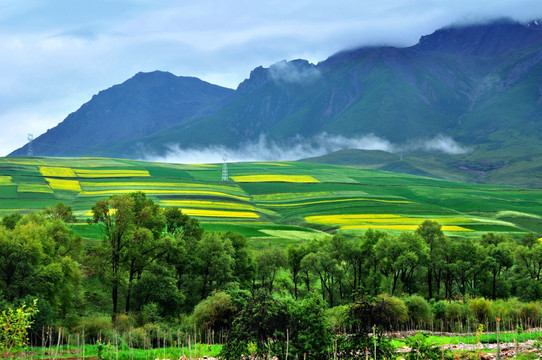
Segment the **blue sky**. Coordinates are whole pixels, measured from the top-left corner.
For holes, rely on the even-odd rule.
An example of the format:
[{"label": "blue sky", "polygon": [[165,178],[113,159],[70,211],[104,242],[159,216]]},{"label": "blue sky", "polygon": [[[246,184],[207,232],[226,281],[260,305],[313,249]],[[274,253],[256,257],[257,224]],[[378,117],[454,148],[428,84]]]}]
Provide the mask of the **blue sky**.
[{"label": "blue sky", "polygon": [[499,17],[510,17],[523,22],[542,17],[541,0],[344,0],[331,1],[281,0],[262,1],[246,0],[215,1],[211,0],[186,1],[158,0],[0,0],[0,123],[3,129],[0,133],[0,157],[25,144],[28,132],[36,136],[55,126],[99,91],[124,81],[140,71],[162,70],[185,76],[195,76],[215,84],[234,88],[247,77],[252,69],[261,65],[267,67],[278,61],[303,58],[316,63],[341,50],[366,45],[381,45],[408,46],[416,43],[419,37],[449,24],[482,21]]}]

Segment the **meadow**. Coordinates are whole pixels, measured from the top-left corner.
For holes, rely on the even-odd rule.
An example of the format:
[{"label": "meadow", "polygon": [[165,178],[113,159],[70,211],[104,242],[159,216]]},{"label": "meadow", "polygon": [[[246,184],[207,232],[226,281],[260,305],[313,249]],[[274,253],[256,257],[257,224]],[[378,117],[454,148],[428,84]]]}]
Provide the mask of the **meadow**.
[{"label": "meadow", "polygon": [[226,231],[231,230],[244,234],[254,248],[275,244],[281,246],[337,232],[353,235],[360,234],[370,228],[392,232],[413,230],[426,219],[439,221],[448,236],[479,237],[484,233],[491,232],[519,235],[529,232],[542,232],[542,190],[523,189],[501,186],[464,183],[358,168],[299,162],[241,163],[228,164],[229,182],[221,182],[222,164],[174,164],[103,158],[80,158],[14,157],[0,159],[0,216],[16,212],[27,213],[61,202],[71,206],[79,221],[72,228],[86,239],[98,239],[101,235],[95,225],[87,225],[86,220],[92,215],[90,209],[98,199],[133,191],[142,191],[163,207],[179,207],[186,213],[197,218],[205,230]]}]

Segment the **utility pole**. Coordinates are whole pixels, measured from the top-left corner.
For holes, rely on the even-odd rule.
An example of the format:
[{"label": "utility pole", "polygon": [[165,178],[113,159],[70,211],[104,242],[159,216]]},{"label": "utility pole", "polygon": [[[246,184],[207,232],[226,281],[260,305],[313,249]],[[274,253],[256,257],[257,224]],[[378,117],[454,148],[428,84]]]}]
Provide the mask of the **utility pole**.
[{"label": "utility pole", "polygon": [[27,138],[29,142],[28,141],[27,151],[27,155],[28,157],[32,157],[33,155],[33,150],[32,146],[33,140],[33,134],[28,134],[28,136]]},{"label": "utility pole", "polygon": [[228,173],[227,162],[227,157],[225,154],[223,157],[222,180],[222,182],[228,182],[229,177]]}]

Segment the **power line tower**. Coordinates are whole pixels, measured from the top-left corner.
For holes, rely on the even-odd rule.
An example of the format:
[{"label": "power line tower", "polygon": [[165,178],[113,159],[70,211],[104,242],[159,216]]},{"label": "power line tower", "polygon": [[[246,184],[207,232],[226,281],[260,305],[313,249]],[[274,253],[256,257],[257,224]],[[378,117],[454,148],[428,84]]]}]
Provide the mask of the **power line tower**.
[{"label": "power line tower", "polygon": [[227,157],[225,154],[223,157],[222,180],[222,182],[227,182],[229,178],[227,164]]},{"label": "power line tower", "polygon": [[28,157],[32,157],[33,155],[33,150],[32,146],[33,140],[33,134],[28,134],[28,136],[27,138],[29,142],[28,141],[27,154]]}]

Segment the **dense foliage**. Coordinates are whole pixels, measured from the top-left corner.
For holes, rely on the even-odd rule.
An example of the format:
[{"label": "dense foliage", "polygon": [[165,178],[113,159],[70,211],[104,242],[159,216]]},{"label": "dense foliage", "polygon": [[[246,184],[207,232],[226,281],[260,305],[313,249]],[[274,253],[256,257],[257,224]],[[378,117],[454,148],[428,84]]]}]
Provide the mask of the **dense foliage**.
[{"label": "dense foliage", "polygon": [[[359,357],[359,349],[388,355],[392,347],[383,335],[387,331],[415,327],[454,330],[467,326],[472,330],[481,322],[490,330],[497,316],[502,319],[502,329],[520,324],[527,327],[540,324],[542,313],[541,297],[542,244],[534,233],[515,239],[489,233],[479,239],[447,238],[438,223],[427,220],[414,232],[404,232],[395,236],[384,232],[369,230],[361,237],[347,237],[340,234],[285,248],[272,247],[253,252],[244,237],[235,233],[204,232],[197,221],[173,207],[162,209],[140,191],[99,200],[93,207],[93,220],[102,229],[102,241],[85,243],[71,231],[69,224],[75,220],[70,207],[61,204],[34,214],[5,216],[0,226],[0,304],[2,308],[14,308],[38,298],[39,312],[31,329],[36,343],[45,342],[41,335],[47,326],[62,326],[85,334],[86,341],[106,340],[118,336],[136,348],[185,341],[190,334],[192,341],[225,342],[223,356],[236,359],[241,355],[273,355],[300,358],[306,354],[313,358],[327,358],[332,351],[348,357]],[[419,351],[431,350],[422,343]]]}]

